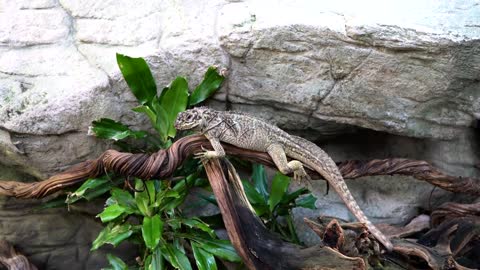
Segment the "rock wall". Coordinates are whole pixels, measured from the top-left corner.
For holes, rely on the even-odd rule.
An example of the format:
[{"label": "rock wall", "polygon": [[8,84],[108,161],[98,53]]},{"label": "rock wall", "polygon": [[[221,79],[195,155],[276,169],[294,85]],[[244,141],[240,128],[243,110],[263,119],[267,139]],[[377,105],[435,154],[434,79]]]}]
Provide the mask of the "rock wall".
[{"label": "rock wall", "polygon": [[[248,111],[262,116],[284,128],[312,139],[331,138],[321,143],[335,159],[372,158],[395,156],[425,159],[453,174],[474,176],[479,174],[472,166],[479,161],[479,135],[472,125],[480,116],[480,6],[478,1],[318,1],[281,1],[185,0],[153,1],[121,0],[117,1],[75,0],[0,0],[0,164],[0,178],[8,179],[7,170],[43,178],[80,161],[97,156],[110,145],[85,135],[91,121],[101,117],[109,117],[136,127],[146,126],[146,119],[129,111],[136,103],[116,67],[115,52],[145,57],[151,67],[160,89],[178,75],[186,76],[194,86],[209,66],[214,64],[229,68],[229,75],[221,91],[214,97],[213,106]],[[377,220],[403,222],[429,204],[424,195],[431,188],[404,178],[388,178],[366,180],[349,184],[364,209]],[[349,217],[332,194],[319,201],[320,212]],[[62,250],[67,254],[89,247],[72,244],[75,248]],[[15,242],[27,241],[12,231],[10,241]],[[11,226],[15,220],[2,217],[3,226]],[[29,240],[38,243],[45,240],[37,235]],[[388,200],[391,208],[382,207],[380,200]],[[34,217],[48,225],[53,219]],[[24,247],[32,255],[40,249]],[[439,193],[437,203],[447,198]],[[57,214],[56,218],[66,218],[63,212]],[[380,133],[369,133],[363,129],[375,130]],[[317,194],[323,197],[320,185]]]}]

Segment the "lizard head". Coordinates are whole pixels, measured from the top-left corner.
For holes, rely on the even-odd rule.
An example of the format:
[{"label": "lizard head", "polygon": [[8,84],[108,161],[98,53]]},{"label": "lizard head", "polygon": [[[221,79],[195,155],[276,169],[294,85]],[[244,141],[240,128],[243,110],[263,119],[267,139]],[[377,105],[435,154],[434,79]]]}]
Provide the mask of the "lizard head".
[{"label": "lizard head", "polygon": [[206,107],[195,107],[197,108],[190,109],[179,113],[177,117],[174,125],[177,130],[192,130],[201,131],[206,128],[210,119],[215,111],[212,110]]}]

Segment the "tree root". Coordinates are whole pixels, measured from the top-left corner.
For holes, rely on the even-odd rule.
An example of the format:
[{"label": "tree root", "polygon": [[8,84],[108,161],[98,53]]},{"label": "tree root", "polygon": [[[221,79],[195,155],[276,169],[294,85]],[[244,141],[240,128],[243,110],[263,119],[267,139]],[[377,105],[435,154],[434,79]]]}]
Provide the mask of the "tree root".
[{"label": "tree root", "polygon": [[31,264],[25,256],[17,252],[10,243],[4,240],[0,240],[0,266],[3,266],[7,268],[7,270],[38,270],[33,264]]}]

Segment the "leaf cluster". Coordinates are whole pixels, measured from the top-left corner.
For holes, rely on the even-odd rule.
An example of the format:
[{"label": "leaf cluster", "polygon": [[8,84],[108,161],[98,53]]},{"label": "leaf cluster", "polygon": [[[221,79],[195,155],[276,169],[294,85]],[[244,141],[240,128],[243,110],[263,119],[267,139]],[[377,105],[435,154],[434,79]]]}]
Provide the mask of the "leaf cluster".
[{"label": "leaf cluster", "polygon": [[303,187],[292,192],[288,191],[291,180],[289,177],[277,172],[272,181],[270,191],[268,189],[266,173],[263,165],[255,164],[253,166],[252,182],[247,181],[243,181],[244,189],[248,199],[252,205],[258,216],[262,218],[269,229],[280,234],[284,240],[298,244],[301,244],[296,232],[295,227],[293,222],[292,209],[298,207],[316,209],[315,203],[316,199],[308,189]]}]

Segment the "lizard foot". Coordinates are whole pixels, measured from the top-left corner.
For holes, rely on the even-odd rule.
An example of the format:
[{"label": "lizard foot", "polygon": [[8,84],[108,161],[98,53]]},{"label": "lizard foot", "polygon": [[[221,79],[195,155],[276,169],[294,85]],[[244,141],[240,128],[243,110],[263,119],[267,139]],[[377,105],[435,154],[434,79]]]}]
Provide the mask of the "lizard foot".
[{"label": "lizard foot", "polygon": [[311,189],[311,178],[306,172],[303,167],[301,169],[294,171],[294,180],[299,182],[303,184]]},{"label": "lizard foot", "polygon": [[203,163],[203,161],[207,161],[207,160],[219,157],[219,156],[216,151],[214,151],[206,150],[202,145],[202,150],[204,150],[205,151],[195,153],[194,156],[195,159],[200,159]]},{"label": "lizard foot", "polygon": [[293,177],[295,181],[297,181],[304,184],[306,186],[310,188],[311,188],[311,182],[310,184],[311,179],[312,178],[308,175],[303,166],[299,161],[291,161],[289,164],[293,167],[294,171],[293,170],[294,175]]}]

